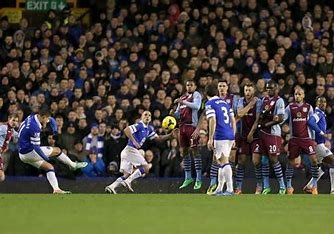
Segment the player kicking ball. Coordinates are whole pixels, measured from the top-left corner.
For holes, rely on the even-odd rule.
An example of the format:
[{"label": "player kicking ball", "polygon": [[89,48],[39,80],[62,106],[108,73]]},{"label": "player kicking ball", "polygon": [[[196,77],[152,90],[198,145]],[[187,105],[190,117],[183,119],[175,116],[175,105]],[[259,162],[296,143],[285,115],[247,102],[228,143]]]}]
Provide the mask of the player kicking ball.
[{"label": "player kicking ball", "polygon": [[122,150],[121,154],[120,171],[123,175],[115,180],[112,184],[108,185],[105,189],[106,192],[116,194],[116,189],[121,185],[125,186],[129,191],[134,192],[131,183],[134,180],[145,175],[149,170],[151,165],[147,163],[145,159],[141,154],[139,150],[147,139],[159,141],[164,141],[169,139],[172,137],[176,137],[178,133],[178,129],[175,129],[170,133],[166,135],[158,135],[154,130],[153,126],[150,125],[151,119],[151,112],[147,111],[144,111],[141,116],[141,120],[137,123],[129,126],[124,129],[124,133],[128,138],[128,143],[126,147]]},{"label": "player kicking ball", "polygon": [[46,171],[46,177],[53,189],[53,194],[68,194],[72,192],[62,190],[59,188],[58,181],[55,174],[54,168],[52,164],[48,162],[50,157],[54,157],[74,170],[82,168],[88,165],[86,162],[73,162],[68,156],[63,153],[59,147],[44,146],[40,146],[40,134],[43,127],[45,127],[49,121],[53,130],[56,129],[55,124],[55,120],[52,118],[50,118],[50,112],[46,109],[42,109],[36,114],[32,114],[27,117],[21,124],[19,130],[18,140],[19,150],[19,156],[21,160],[25,163],[29,164],[39,169]]}]

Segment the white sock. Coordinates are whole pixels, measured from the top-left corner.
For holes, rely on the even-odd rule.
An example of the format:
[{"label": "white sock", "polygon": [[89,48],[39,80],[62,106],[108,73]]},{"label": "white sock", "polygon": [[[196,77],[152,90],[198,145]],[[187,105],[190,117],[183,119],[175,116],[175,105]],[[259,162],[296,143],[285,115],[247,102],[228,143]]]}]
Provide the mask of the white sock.
[{"label": "white sock", "polygon": [[223,189],[226,181],[224,176],[223,169],[221,168],[219,168],[218,173],[218,185],[216,190],[217,192],[221,192]]},{"label": "white sock", "polygon": [[233,174],[231,166],[228,164],[229,165],[225,165],[222,169],[224,174],[224,176],[226,180],[227,189],[225,190],[228,192],[233,192]]},{"label": "white sock", "polygon": [[76,165],[75,162],[72,161],[68,156],[63,153],[61,153],[61,155],[57,157],[58,160],[67,165],[71,167],[71,168],[75,168]]},{"label": "white sock", "polygon": [[48,171],[46,174],[46,176],[49,182],[53,189],[53,190],[57,190],[61,189],[59,188],[57,179],[54,171]]},{"label": "white sock", "polygon": [[331,191],[334,191],[334,168],[330,168],[329,171],[330,179],[331,187]]},{"label": "white sock", "polygon": [[129,183],[130,183],[134,180],[142,176],[143,175],[141,171],[138,169],[137,169],[125,180]]},{"label": "white sock", "polygon": [[[317,179],[318,182],[322,176],[323,176],[324,172],[321,167],[318,168],[319,172],[319,175]],[[308,187],[312,187],[312,182],[313,178],[311,178],[307,184],[306,186]]]},{"label": "white sock", "polygon": [[113,186],[115,188],[119,187],[122,182],[124,181],[122,177],[120,177],[116,179],[113,183],[108,186],[109,188],[109,186]]}]

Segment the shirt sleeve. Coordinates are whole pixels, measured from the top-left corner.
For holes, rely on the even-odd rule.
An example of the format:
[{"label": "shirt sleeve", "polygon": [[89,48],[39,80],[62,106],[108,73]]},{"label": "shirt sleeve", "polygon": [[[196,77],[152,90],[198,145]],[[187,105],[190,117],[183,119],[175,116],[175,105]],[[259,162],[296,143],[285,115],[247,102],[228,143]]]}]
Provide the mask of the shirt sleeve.
[{"label": "shirt sleeve", "polygon": [[288,105],[285,109],[284,118],[283,122],[287,121],[290,117],[290,105]]},{"label": "shirt sleeve", "polygon": [[262,100],[260,99],[258,99],[256,103],[256,112],[257,114],[261,113],[262,104]]},{"label": "shirt sleeve", "polygon": [[141,125],[139,124],[132,124],[134,125],[130,125],[129,127],[131,131],[132,134],[136,132],[140,129]]},{"label": "shirt sleeve", "polygon": [[243,103],[244,99],[243,98],[239,98],[236,107],[237,105],[237,110],[244,108],[244,104]]},{"label": "shirt sleeve", "polygon": [[152,140],[158,137],[158,134],[155,132],[153,127],[151,125],[149,128],[149,132],[148,139]]},{"label": "shirt sleeve", "polygon": [[209,103],[205,105],[206,115],[208,119],[212,117],[215,117],[215,110],[212,108],[211,103]]},{"label": "shirt sleeve", "polygon": [[183,103],[188,107],[192,109],[194,109],[199,110],[201,106],[202,98],[200,93],[196,91],[193,94],[193,102],[184,101]]},{"label": "shirt sleeve", "polygon": [[280,114],[284,115],[285,113],[285,106],[284,102],[282,98],[279,98],[276,103],[276,113],[274,114],[280,115]]}]

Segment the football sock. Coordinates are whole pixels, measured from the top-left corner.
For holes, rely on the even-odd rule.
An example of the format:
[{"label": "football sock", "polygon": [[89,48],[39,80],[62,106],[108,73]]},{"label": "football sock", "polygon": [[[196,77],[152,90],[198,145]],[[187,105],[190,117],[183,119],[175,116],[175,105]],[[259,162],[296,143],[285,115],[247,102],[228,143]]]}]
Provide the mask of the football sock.
[{"label": "football sock", "polygon": [[330,181],[331,185],[331,191],[334,191],[334,166],[332,166],[329,170]]},{"label": "football sock", "polygon": [[52,187],[54,191],[55,190],[59,190],[60,189],[58,183],[55,173],[53,170],[49,170],[51,171],[47,171],[46,174],[47,179]]},{"label": "football sock", "polygon": [[312,182],[312,187],[317,187],[317,181],[319,174],[318,165],[311,165]]},{"label": "football sock", "polygon": [[285,176],[286,176],[287,187],[290,188],[292,187],[292,179],[294,171],[294,170],[293,166],[289,163],[287,163],[286,172]]},{"label": "football sock", "polygon": [[200,155],[196,155],[198,156],[194,157],[195,168],[196,172],[196,181],[201,181],[202,179],[202,160]]},{"label": "football sock", "polygon": [[221,167],[219,167],[218,172],[218,185],[216,190],[217,192],[221,192],[223,189],[226,182],[226,181],[223,170]]},{"label": "football sock", "polygon": [[115,188],[119,187],[122,182],[126,179],[126,178],[122,176],[118,178],[111,184],[111,185],[115,187]]},{"label": "football sock", "polygon": [[262,166],[262,170],[263,184],[263,188],[268,188],[270,187],[269,178],[269,172],[270,168],[269,165],[269,161],[267,157],[263,156],[262,157],[262,161],[261,159]]},{"label": "football sock", "polygon": [[183,159],[183,162],[185,174],[185,180],[190,179],[192,178],[191,173],[191,159],[190,155],[185,155]]},{"label": "football sock", "polygon": [[285,188],[285,186],[283,176],[282,168],[280,162],[277,162],[273,164],[273,168],[277,179],[279,183],[280,188]]},{"label": "football sock", "polygon": [[244,165],[238,164],[236,167],[236,178],[235,176],[236,182],[236,187],[239,189],[243,188],[242,187],[243,180],[244,176]]},{"label": "football sock", "polygon": [[212,161],[212,163],[210,169],[210,186],[217,184],[217,179],[219,167],[215,161]]},{"label": "football sock", "polygon": [[[323,176],[324,172],[322,168],[323,167],[319,167],[318,169],[319,173],[317,180],[318,182],[322,176]],[[308,187],[312,187],[313,178],[311,178],[307,184],[306,186]]]},{"label": "football sock", "polygon": [[68,156],[63,153],[61,153],[57,158],[58,160],[67,165],[71,167],[71,168],[75,168],[76,165],[75,162],[72,161]]},{"label": "football sock", "polygon": [[261,170],[262,170],[260,163],[259,165],[256,165],[255,168],[255,175],[257,182],[257,186],[263,187],[262,186],[262,174]]},{"label": "football sock", "polygon": [[137,169],[125,180],[129,183],[130,183],[134,180],[140,177],[145,174],[144,168],[142,167],[141,167]]},{"label": "football sock", "polygon": [[222,170],[223,173],[225,178],[227,187],[226,191],[229,192],[233,192],[233,172],[230,164],[225,164],[221,167],[223,167]]}]

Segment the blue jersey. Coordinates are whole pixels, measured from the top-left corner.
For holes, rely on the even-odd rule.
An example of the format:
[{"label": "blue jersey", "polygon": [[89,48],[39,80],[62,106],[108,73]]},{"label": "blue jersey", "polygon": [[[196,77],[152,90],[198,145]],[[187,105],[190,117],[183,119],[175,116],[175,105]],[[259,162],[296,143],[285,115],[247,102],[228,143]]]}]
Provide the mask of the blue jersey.
[{"label": "blue jersey", "polygon": [[21,123],[19,131],[18,141],[19,153],[24,154],[28,153],[34,150],[38,153],[39,156],[46,160],[48,160],[48,158],[43,152],[40,147],[40,134],[42,126],[39,120],[38,119],[36,114],[31,114],[33,115],[30,115]]},{"label": "blue jersey", "polygon": [[[146,125],[141,121],[137,123],[129,126],[129,127],[134,138],[140,145],[141,146],[143,145],[147,138],[148,139],[153,139],[157,137],[158,136],[156,132],[154,130],[153,126],[149,125]],[[136,148],[132,141],[129,139],[127,145],[132,147],[135,148]]]},{"label": "blue jersey", "polygon": [[234,135],[234,131],[231,124],[231,117],[234,117],[233,111],[230,105],[219,97],[215,95],[215,97],[210,98],[205,105],[206,113],[207,118],[214,117],[216,118],[216,128],[214,138],[216,140],[234,140],[235,136]]},{"label": "blue jersey", "polygon": [[326,140],[322,133],[326,133],[327,130],[326,115],[322,110],[317,107],[316,107],[314,112],[309,119],[308,123],[310,127],[315,133],[315,140],[317,144],[320,144],[325,143]]}]

